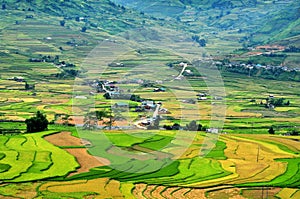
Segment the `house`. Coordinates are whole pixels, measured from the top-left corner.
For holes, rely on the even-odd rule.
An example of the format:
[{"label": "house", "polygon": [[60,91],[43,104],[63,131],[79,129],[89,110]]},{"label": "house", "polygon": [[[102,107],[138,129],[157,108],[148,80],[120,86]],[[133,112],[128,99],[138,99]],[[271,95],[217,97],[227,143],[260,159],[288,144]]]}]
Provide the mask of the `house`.
[{"label": "house", "polygon": [[215,128],[210,128],[205,130],[207,131],[205,132],[209,133],[218,134],[219,133],[219,129]]},{"label": "house", "polygon": [[12,80],[18,82],[25,82],[25,81],[24,77],[19,76],[15,76],[15,77],[10,78],[7,80]]},{"label": "house", "polygon": [[194,73],[190,70],[185,70],[186,75],[187,74],[191,74],[190,75]]},{"label": "house", "polygon": [[138,106],[135,108],[135,112],[143,112],[144,110],[145,109],[140,106]]},{"label": "house", "polygon": [[198,94],[197,95],[197,96],[202,97],[206,97],[208,95],[205,93],[200,93]]},{"label": "house", "polygon": [[198,100],[207,100],[207,97],[199,97]]},{"label": "house", "polygon": [[147,100],[149,101],[143,101],[141,105],[142,108],[150,110],[148,109],[155,109],[156,107],[156,105],[154,101],[153,101]]},{"label": "house", "polygon": [[109,64],[108,65],[108,66],[113,67],[124,67],[124,64],[120,62],[121,63],[117,62],[116,63],[114,62]]},{"label": "house", "polygon": [[156,88],[152,91],[155,92],[165,92],[167,90],[165,88],[161,87],[160,88]]},{"label": "house", "polygon": [[159,114],[166,114],[171,113],[167,110],[169,109],[164,108],[160,108],[162,109],[159,109]]},{"label": "house", "polygon": [[187,66],[187,63],[182,62],[180,63],[179,64],[180,67],[184,67]]},{"label": "house", "polygon": [[87,99],[87,97],[85,96],[75,96],[75,99]]},{"label": "house", "polygon": [[129,104],[124,102],[118,102],[114,104],[114,107],[117,108],[128,108],[129,106]]},{"label": "house", "polygon": [[223,100],[223,98],[221,97],[217,97],[217,96],[213,98],[216,100]]},{"label": "house", "polygon": [[116,99],[120,97],[120,93],[118,92],[114,92],[113,90],[112,92],[108,92],[108,94],[112,99]]}]

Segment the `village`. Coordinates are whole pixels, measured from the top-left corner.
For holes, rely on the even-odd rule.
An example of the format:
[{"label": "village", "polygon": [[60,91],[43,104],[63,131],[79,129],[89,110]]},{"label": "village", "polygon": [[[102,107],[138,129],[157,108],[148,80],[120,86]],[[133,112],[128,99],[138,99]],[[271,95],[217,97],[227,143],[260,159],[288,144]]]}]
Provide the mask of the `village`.
[{"label": "village", "polygon": [[[88,80],[84,83],[92,89],[88,92],[91,98],[96,95],[102,95],[108,107],[91,112],[87,113],[81,120],[72,119],[72,117],[63,118],[65,122],[71,119],[70,123],[85,129],[142,129],[147,130],[157,129],[176,130],[180,130],[188,128],[189,124],[186,126],[180,126],[179,124],[175,123],[171,125],[160,125],[160,121],[164,120],[167,115],[171,113],[168,109],[163,107],[163,103],[159,100],[147,99],[143,98],[137,94],[131,93],[131,90],[123,88],[127,84],[135,84],[142,88],[146,88],[152,90],[153,94],[168,92],[168,89],[159,84],[163,82],[151,82],[141,79],[121,81],[114,81],[94,79],[92,80]],[[195,95],[193,99],[182,100],[183,103],[195,104],[196,102],[205,101],[211,99],[218,100],[222,100],[222,97],[211,97],[207,92],[202,92]],[[202,128],[202,125],[198,124],[194,121],[189,122],[198,126],[196,127],[190,127],[196,130],[203,130],[210,133],[218,133],[219,129],[212,128],[206,129]],[[89,96],[78,95],[73,98],[81,100],[87,100]],[[183,69],[187,67],[187,64],[183,64]],[[180,77],[185,70],[182,70],[179,76]],[[180,79],[176,76],[176,80]]]}]

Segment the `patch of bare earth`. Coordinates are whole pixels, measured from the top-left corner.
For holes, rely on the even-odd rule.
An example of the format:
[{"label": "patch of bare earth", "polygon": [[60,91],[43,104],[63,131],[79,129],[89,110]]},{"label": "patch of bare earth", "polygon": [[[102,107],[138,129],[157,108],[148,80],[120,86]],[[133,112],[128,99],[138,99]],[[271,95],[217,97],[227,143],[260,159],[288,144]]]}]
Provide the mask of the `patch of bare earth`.
[{"label": "patch of bare earth", "polygon": [[[104,158],[93,156],[89,154],[86,148],[64,148],[67,152],[74,156],[79,164],[80,164],[80,168],[77,169],[76,172],[71,173],[70,176],[81,173],[86,172],[88,172],[91,168],[108,165],[110,164],[110,161]],[[61,133],[50,135],[45,137],[46,140],[51,143],[57,146],[63,146],[65,147],[70,146],[74,147],[75,146],[83,146],[83,143],[81,139],[76,137],[72,136],[70,132],[61,132]]]},{"label": "patch of bare earth", "polygon": [[57,146],[82,146],[81,139],[79,138],[77,138],[71,135],[71,132],[60,132],[62,133],[53,134],[45,137],[44,139],[53,144]]}]

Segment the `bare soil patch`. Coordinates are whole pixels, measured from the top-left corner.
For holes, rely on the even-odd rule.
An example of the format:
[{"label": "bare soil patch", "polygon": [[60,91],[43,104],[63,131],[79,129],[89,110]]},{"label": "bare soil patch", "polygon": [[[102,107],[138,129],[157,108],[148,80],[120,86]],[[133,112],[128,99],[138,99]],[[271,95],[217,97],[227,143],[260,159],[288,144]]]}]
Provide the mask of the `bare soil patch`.
[{"label": "bare soil patch", "polygon": [[73,136],[72,137],[71,132],[60,132],[62,133],[53,134],[45,137],[44,139],[53,144],[57,146],[82,146],[81,139]]}]

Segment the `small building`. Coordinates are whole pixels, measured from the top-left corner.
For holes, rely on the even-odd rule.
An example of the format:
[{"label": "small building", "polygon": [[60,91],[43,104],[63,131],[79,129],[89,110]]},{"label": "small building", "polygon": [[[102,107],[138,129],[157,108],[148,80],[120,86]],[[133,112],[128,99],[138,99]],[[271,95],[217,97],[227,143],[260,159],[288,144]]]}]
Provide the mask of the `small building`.
[{"label": "small building", "polygon": [[198,100],[207,100],[207,97],[199,97]]},{"label": "small building", "polygon": [[114,104],[114,107],[117,108],[128,108],[129,106],[129,104],[125,102],[118,102]]},{"label": "small building", "polygon": [[85,96],[75,96],[75,99],[87,99],[87,97]]},{"label": "small building", "polygon": [[218,134],[219,133],[219,129],[215,128],[210,128],[205,130],[207,131],[205,132],[209,133]]},{"label": "small building", "polygon": [[143,101],[141,105],[142,108],[150,110],[148,109],[155,109],[156,107],[156,105],[154,101],[153,101],[147,100],[149,101]]},{"label": "small building", "polygon": [[200,93],[198,94],[197,95],[197,96],[202,97],[206,97],[208,95],[205,93]]},{"label": "small building", "polygon": [[7,79],[9,80],[12,80],[18,82],[25,82],[25,81],[24,77],[20,76],[16,76],[11,78]]},{"label": "small building", "polygon": [[163,87],[159,87],[161,88],[156,88],[152,91],[155,92],[165,92],[167,90]]},{"label": "small building", "polygon": [[190,70],[185,70],[186,75],[187,74],[191,74],[190,75],[194,73]]},{"label": "small building", "polygon": [[143,112],[144,110],[145,109],[140,106],[138,106],[135,108],[135,112]]},{"label": "small building", "polygon": [[182,62],[180,63],[179,64],[180,67],[184,67],[188,64],[183,62]]},{"label": "small building", "polygon": [[164,108],[160,108],[162,109],[159,109],[159,114],[165,114],[169,113],[168,109]]},{"label": "small building", "polygon": [[216,97],[213,98],[216,100],[223,100],[223,98],[221,97],[216,96]]},{"label": "small building", "polygon": [[124,64],[121,62],[114,62],[109,64],[108,65],[108,66],[113,67],[124,67]]}]

